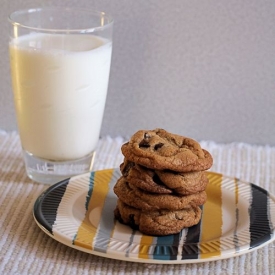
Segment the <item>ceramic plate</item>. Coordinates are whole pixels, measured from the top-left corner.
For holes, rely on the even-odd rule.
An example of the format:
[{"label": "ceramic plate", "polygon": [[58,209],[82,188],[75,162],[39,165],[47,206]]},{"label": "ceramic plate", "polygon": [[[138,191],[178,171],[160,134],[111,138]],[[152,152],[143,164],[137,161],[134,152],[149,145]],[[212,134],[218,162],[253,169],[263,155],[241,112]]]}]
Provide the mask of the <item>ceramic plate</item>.
[{"label": "ceramic plate", "polygon": [[186,263],[195,263],[228,258],[250,252],[273,241],[275,237],[275,198],[265,190],[253,184],[241,181],[235,178],[229,178],[221,174],[211,172],[207,172],[209,183],[207,189],[208,200],[202,209],[203,211],[202,218],[199,224],[188,229],[184,229],[178,234],[161,237],[155,237],[142,234],[114,220],[113,212],[116,205],[117,198],[113,191],[113,187],[120,175],[119,169],[109,169],[76,176],[58,183],[50,187],[39,196],[35,203],[33,212],[35,220],[40,228],[55,240],[78,250],[105,257],[122,260],[149,263],[171,264]]}]

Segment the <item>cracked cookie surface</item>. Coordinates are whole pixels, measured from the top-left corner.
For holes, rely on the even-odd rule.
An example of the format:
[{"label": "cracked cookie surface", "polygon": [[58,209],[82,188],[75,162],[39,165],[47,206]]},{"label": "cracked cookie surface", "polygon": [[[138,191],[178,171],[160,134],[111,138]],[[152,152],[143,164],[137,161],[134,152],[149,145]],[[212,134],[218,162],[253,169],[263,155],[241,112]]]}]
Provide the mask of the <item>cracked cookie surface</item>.
[{"label": "cracked cookie surface", "polygon": [[125,158],[123,162],[120,166],[121,174],[126,178],[128,182],[134,185],[139,188],[152,193],[167,194],[175,193],[183,195],[195,194],[204,190],[209,182],[205,171],[187,172],[175,172],[168,170],[153,170],[137,164],[130,161]]},{"label": "cracked cookie surface", "polygon": [[165,185],[176,193],[183,195],[185,195],[194,194],[202,191],[205,190],[209,181],[206,172],[204,171],[189,172],[183,173],[177,173],[170,171],[165,171],[155,170],[155,172],[159,178],[161,182],[163,182]]},{"label": "cracked cookie surface", "polygon": [[179,233],[183,228],[190,227],[194,225],[198,224],[201,217],[201,211],[200,207],[191,207],[173,211],[166,210],[152,211],[146,212],[136,208],[134,208],[124,203],[120,200],[118,200],[116,208],[114,212],[115,218],[121,222],[121,223],[129,225],[133,229],[138,230],[143,233],[149,235],[166,235]]},{"label": "cracked cookie surface", "polygon": [[162,129],[156,129],[154,130],[141,130],[136,132],[127,143],[123,144],[121,148],[122,153],[128,160],[144,166],[148,168],[160,170],[167,169],[179,172],[183,172],[207,170],[212,166],[213,160],[211,154],[207,151],[201,148],[200,144],[191,138],[185,137],[170,133]]},{"label": "cracked cookie surface", "polygon": [[183,196],[171,194],[155,194],[144,191],[141,189],[134,186],[130,183],[122,176],[117,182],[114,188],[114,192],[121,201],[130,206],[147,211],[164,209],[167,210],[177,210],[192,206],[199,206],[205,203],[207,198],[206,192],[204,191],[194,194]]},{"label": "cracked cookie surface", "polygon": [[139,188],[152,193],[163,194],[170,194],[174,191],[162,183],[154,170],[146,168],[129,161],[126,159],[124,159],[124,162],[120,165],[120,169],[122,174],[126,179],[129,182]]}]

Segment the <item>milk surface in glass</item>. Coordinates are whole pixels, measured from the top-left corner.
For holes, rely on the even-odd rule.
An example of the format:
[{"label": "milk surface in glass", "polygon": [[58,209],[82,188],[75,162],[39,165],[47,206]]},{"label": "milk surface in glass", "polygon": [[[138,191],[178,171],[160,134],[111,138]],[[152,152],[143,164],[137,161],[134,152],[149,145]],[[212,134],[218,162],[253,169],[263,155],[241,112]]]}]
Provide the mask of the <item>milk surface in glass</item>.
[{"label": "milk surface in glass", "polygon": [[30,34],[11,40],[10,45],[11,71],[12,75],[14,95],[19,130],[23,149],[37,157],[50,160],[68,160],[80,158],[90,153],[95,149],[99,136],[106,98],[110,66],[112,45],[110,41],[92,35]]}]

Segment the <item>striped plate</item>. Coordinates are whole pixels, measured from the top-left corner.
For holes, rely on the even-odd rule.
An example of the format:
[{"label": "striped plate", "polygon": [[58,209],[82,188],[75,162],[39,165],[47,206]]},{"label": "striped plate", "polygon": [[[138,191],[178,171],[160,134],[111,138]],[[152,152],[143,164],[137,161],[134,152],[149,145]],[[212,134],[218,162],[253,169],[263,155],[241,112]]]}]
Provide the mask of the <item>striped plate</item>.
[{"label": "striped plate", "polygon": [[207,203],[203,207],[202,221],[197,225],[185,230],[178,234],[161,237],[155,237],[144,235],[114,220],[113,213],[117,198],[113,191],[113,187],[120,175],[119,169],[108,169],[77,176],[67,179],[52,186],[42,193],[36,200],[33,211],[35,220],[40,228],[54,239],[68,246],[88,253],[115,259],[139,262],[169,264],[202,262],[228,258],[250,252],[271,242],[275,239],[275,198],[265,190],[253,184],[241,181],[235,178],[229,178],[221,174],[211,172],[207,172],[210,181],[206,190],[208,197]]}]

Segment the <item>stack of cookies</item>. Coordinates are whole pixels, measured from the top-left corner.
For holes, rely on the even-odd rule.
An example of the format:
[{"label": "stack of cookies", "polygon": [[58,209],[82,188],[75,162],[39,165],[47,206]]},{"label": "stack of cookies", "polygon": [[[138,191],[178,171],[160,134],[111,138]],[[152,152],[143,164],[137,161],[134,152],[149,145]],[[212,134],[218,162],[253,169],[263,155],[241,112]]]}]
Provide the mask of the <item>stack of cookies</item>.
[{"label": "stack of cookies", "polygon": [[184,228],[193,226],[199,222],[201,218],[201,206],[205,203],[207,198],[205,190],[208,183],[208,179],[205,171],[212,166],[213,160],[209,152],[201,148],[200,144],[194,140],[189,138],[170,133],[162,129],[157,129],[153,130],[141,130],[135,133],[128,142],[122,145],[121,151],[124,156],[124,161],[120,166],[122,175],[118,180],[114,187],[114,191],[118,198],[117,205],[114,212],[115,216],[120,222],[149,235],[164,235],[175,234],[179,232]]}]

